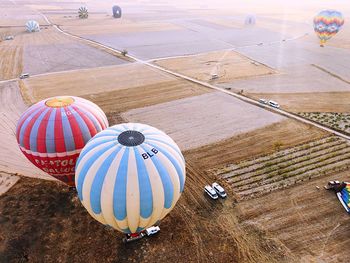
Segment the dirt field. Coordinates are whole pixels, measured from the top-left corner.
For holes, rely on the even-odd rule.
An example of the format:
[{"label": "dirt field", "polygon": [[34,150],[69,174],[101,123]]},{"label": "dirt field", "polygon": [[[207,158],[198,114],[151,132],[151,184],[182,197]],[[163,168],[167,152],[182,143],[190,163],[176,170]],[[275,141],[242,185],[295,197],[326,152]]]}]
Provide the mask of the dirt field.
[{"label": "dirt field", "polygon": [[76,35],[84,35],[84,36],[100,34],[115,34],[135,32],[151,32],[158,31],[177,30],[181,28],[171,23],[157,21],[138,21],[126,19],[125,18],[119,19],[115,19],[110,15],[95,15],[89,16],[89,20],[82,20],[75,17],[65,17],[61,15],[57,15],[53,16],[51,14],[50,19],[53,23],[60,24],[62,29],[67,31]]},{"label": "dirt field", "polygon": [[185,152],[186,154],[201,169],[205,171],[218,169],[226,165],[242,161],[242,160],[264,155],[272,153],[276,151],[276,146],[280,149],[284,149],[310,141],[318,138],[322,138],[328,135],[326,132],[304,124],[302,124],[293,120],[285,120],[253,131],[235,136],[222,141]]},{"label": "dirt field", "polygon": [[[266,196],[238,204],[237,208],[242,215],[240,220],[244,224],[257,227],[281,240],[287,247],[293,255],[299,256],[298,262],[347,262],[350,252],[347,248],[350,244],[349,236],[350,226],[349,216],[343,208],[334,193],[326,191],[322,187],[330,180],[336,179],[341,180],[349,180],[349,170],[339,173],[304,182],[304,183],[286,190],[275,192]],[[316,189],[316,185],[320,187],[320,190]]]},{"label": "dirt field", "polygon": [[[210,81],[214,83],[220,83],[231,82],[237,79],[243,79],[251,77],[272,74],[276,72],[266,66],[251,60],[236,52],[232,51],[220,51],[218,52],[213,52],[197,55],[175,58],[160,60],[154,60],[154,63],[165,68],[175,71],[202,81]],[[213,74],[217,74],[219,78],[212,81],[211,80]]]},{"label": "dirt field", "polygon": [[28,20],[34,20],[38,21],[41,25],[46,25],[47,23],[45,21],[36,11],[22,5],[19,6],[14,4],[15,3],[10,0],[2,0],[0,3],[0,25],[5,27],[8,26],[23,26],[23,29],[25,24]]},{"label": "dirt field", "polygon": [[189,98],[169,102],[148,107],[132,110],[122,114],[123,118],[131,122],[136,122],[147,123],[161,129],[174,139],[182,150],[187,150],[229,138],[237,134],[244,133],[284,120],[285,118],[279,115],[264,110],[241,101],[229,95],[218,92],[211,92],[211,93]]},{"label": "dirt field", "polygon": [[251,93],[246,96],[253,98],[257,100],[261,98],[266,98],[271,99],[278,102],[281,106],[284,109],[295,113],[300,112],[333,112],[346,113],[350,112],[350,92],[323,92],[319,93],[294,93],[272,94],[263,94]]},{"label": "dirt field", "polygon": [[347,170],[350,168],[350,144],[345,140],[335,136],[331,136],[294,147],[283,150],[279,150],[274,153],[258,158],[255,157],[238,163],[234,163],[217,170],[216,174],[218,178],[225,180],[231,187],[239,199],[246,199],[263,195],[279,189],[290,187],[296,184],[324,175]]},{"label": "dirt field", "polygon": [[96,67],[120,64],[127,62],[108,53],[74,40],[58,32],[51,27],[47,27],[47,29],[43,28],[40,32],[32,33],[27,33],[23,30],[9,31],[14,33],[14,40],[0,42],[0,54],[3,58],[0,62],[0,79],[9,79],[17,77],[23,72],[27,72],[31,74],[40,74],[44,73]]},{"label": "dirt field", "polygon": [[0,173],[0,196],[5,193],[14,185],[15,185],[20,178],[20,177],[12,175],[4,174],[5,173]]},{"label": "dirt field", "polygon": [[160,82],[156,84],[145,85],[141,85],[137,87],[106,92],[83,96],[100,106],[103,110],[109,114],[118,114],[130,110],[154,105],[167,102],[212,92],[212,90],[203,87],[183,80],[170,80],[168,81]]},{"label": "dirt field", "polygon": [[46,262],[69,261],[80,261],[87,258],[92,262],[102,261],[113,262],[214,262],[211,258],[215,256],[215,262],[278,262],[285,261],[292,262],[293,258],[281,243],[271,238],[265,234],[251,227],[240,226],[230,199],[216,202],[209,200],[198,186],[205,183],[202,173],[188,163],[187,168],[187,179],[185,192],[172,212],[162,221],[160,234],[151,238],[146,238],[138,242],[125,245],[121,242],[122,235],[108,228],[93,220],[79,202],[75,193],[69,191],[63,186],[57,183],[23,178],[8,192],[0,197],[0,257],[7,262],[29,261],[34,262],[42,260]]},{"label": "dirt field", "polygon": [[91,69],[47,75],[29,78],[24,81],[23,90],[26,97],[31,97],[33,102],[52,96],[63,94],[70,94],[76,96],[82,96],[95,102],[107,112],[122,112],[134,108],[142,107],[186,97],[198,95],[209,92],[210,90],[186,81],[180,80],[167,74],[162,73],[149,67],[134,63],[133,64]]},{"label": "dirt field", "polygon": [[0,128],[0,142],[1,146],[0,157],[0,172],[7,174],[21,174],[30,177],[34,177],[50,179],[50,177],[41,171],[28,161],[19,149],[15,135],[15,130],[19,117],[27,108],[23,101],[18,87],[15,81],[5,84],[0,84]]},{"label": "dirt field", "polygon": [[17,78],[23,71],[23,48],[22,46],[12,45],[8,42],[7,44],[4,40],[4,42],[0,42],[0,58],[1,56],[0,65],[0,80],[10,79]]}]

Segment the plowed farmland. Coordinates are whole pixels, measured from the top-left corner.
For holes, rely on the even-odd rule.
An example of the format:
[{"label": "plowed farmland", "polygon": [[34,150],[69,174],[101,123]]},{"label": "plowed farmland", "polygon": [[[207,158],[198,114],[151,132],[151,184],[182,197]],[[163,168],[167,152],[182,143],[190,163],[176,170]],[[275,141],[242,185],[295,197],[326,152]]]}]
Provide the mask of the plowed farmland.
[{"label": "plowed farmland", "polygon": [[21,86],[24,97],[31,98],[32,103],[45,98],[63,94],[67,94],[84,97],[98,104],[108,115],[117,114],[133,109],[199,95],[211,92],[213,91],[203,87],[174,77],[160,72],[139,64],[134,63],[126,65],[91,69],[53,74],[35,77],[25,80]]},{"label": "plowed farmland", "polygon": [[148,123],[165,131],[177,142],[181,149],[186,150],[209,144],[232,137],[237,134],[248,132],[286,119],[281,116],[243,102],[231,96],[217,92],[212,92],[202,95],[183,99],[129,111],[122,114],[123,118],[131,122],[141,122]]},{"label": "plowed farmland", "polygon": [[216,173],[218,177],[225,180],[232,188],[235,193],[241,198],[250,197],[268,193],[275,190],[288,187],[323,175],[346,170],[350,168],[350,146],[348,141],[335,136],[331,136],[294,147],[265,156],[245,161],[224,167]]},{"label": "plowed farmland", "polygon": [[[326,191],[322,187],[327,181],[336,179],[343,180],[348,180],[350,171],[347,170],[341,173],[335,173],[316,179],[307,180],[297,186],[281,191],[277,191],[268,195],[240,203],[237,208],[241,214],[241,222],[262,229],[278,239],[286,245],[290,252],[298,258],[297,262],[347,262],[350,255],[348,248],[350,244],[349,234],[350,224],[349,216],[343,208],[334,193]],[[316,189],[317,185],[321,189]]]},{"label": "plowed farmland", "polygon": [[146,85],[141,85],[138,87],[112,91],[83,96],[99,105],[103,110],[109,114],[115,113],[118,114],[130,110],[167,102],[194,96],[196,96],[211,92],[209,89],[181,80],[174,80],[170,81],[165,81],[158,84]]},{"label": "plowed farmland", "polygon": [[19,177],[14,175],[10,175],[3,173],[0,172],[0,196],[6,192],[14,185],[15,185],[20,178]]},{"label": "plowed farmland", "polygon": [[235,163],[243,160],[248,159],[252,156],[261,156],[275,152],[277,147],[281,150],[300,144],[308,142],[318,138],[322,138],[328,135],[327,133],[313,127],[298,123],[298,122],[290,120],[287,120],[280,122],[245,133],[234,136],[225,140],[220,141],[216,143],[206,145],[202,147],[187,151],[187,155],[203,170],[214,170],[217,168],[221,168],[226,165]]},{"label": "plowed farmland", "polygon": [[16,78],[22,73],[23,69],[22,59],[23,53],[23,48],[19,46],[5,46],[5,47],[0,45],[0,57],[2,58],[0,61],[0,73],[1,71],[0,79],[11,79]]},{"label": "plowed farmland", "polygon": [[[217,83],[233,82],[236,79],[243,79],[256,76],[268,75],[275,73],[275,71],[264,65],[254,61],[240,54],[233,51],[220,51],[216,52],[213,52],[197,55],[159,60],[153,60],[154,63],[163,67],[196,79],[204,81],[211,81]],[[217,78],[212,80],[212,75],[217,74]]]},{"label": "plowed farmland", "polygon": [[171,214],[163,220],[161,233],[151,238],[145,238],[136,243],[126,245],[121,242],[122,234],[107,228],[91,218],[77,199],[76,194],[68,191],[65,187],[58,183],[23,178],[8,192],[0,197],[0,241],[0,257],[7,262],[30,261],[39,261],[43,259],[47,262],[68,261],[79,261],[83,259],[96,259],[98,253],[98,258],[106,261],[117,262],[212,262],[211,257],[215,256],[217,262],[274,262],[289,261],[293,258],[281,243],[271,239],[266,242],[266,236],[251,227],[247,228],[240,226],[230,201],[216,203],[207,199],[198,185],[206,183],[202,173],[189,163],[187,173],[187,189]]},{"label": "plowed farmland", "polygon": [[9,79],[17,77],[23,72],[27,72],[31,74],[40,74],[44,73],[96,67],[120,64],[127,62],[115,56],[104,51],[94,48],[79,41],[74,40],[61,34],[51,27],[43,27],[41,32],[31,33],[25,32],[24,28],[20,30],[19,29],[7,31],[8,30],[2,30],[14,35],[14,40],[4,41],[0,42],[0,53],[1,57],[0,66],[0,80],[5,79]]}]

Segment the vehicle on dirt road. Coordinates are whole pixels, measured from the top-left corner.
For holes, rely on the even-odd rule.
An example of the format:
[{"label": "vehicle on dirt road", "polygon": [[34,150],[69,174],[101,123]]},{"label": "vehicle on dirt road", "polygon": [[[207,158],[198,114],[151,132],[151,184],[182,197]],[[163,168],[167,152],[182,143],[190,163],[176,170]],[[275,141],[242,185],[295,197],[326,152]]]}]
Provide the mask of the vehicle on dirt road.
[{"label": "vehicle on dirt road", "polygon": [[209,197],[215,200],[218,199],[218,195],[214,189],[209,185],[207,185],[204,187],[204,191],[209,195]]},{"label": "vehicle on dirt road", "polygon": [[29,76],[29,73],[25,73],[21,74],[19,78],[22,79],[29,78],[30,74]]},{"label": "vehicle on dirt road", "polygon": [[280,106],[277,102],[271,100],[267,103],[272,107],[277,108],[280,108]]},{"label": "vehicle on dirt road", "polygon": [[265,99],[261,98],[260,100],[259,98],[259,103],[264,104],[268,104],[268,101]]},{"label": "vehicle on dirt road", "polygon": [[212,185],[212,187],[221,198],[226,198],[227,196],[227,195],[223,187],[217,183],[215,181]]}]

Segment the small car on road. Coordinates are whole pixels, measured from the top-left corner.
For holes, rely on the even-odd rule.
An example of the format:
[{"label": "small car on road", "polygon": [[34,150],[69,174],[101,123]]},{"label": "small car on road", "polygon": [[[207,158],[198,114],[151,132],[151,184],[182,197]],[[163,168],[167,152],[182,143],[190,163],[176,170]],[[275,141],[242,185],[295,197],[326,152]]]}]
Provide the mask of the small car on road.
[{"label": "small car on road", "polygon": [[264,104],[268,104],[268,101],[265,99],[261,98],[260,100],[259,98],[259,103]]},{"label": "small car on road", "polygon": [[29,76],[29,73],[25,73],[21,74],[19,78],[22,79],[29,78],[30,74]]},{"label": "small car on road", "polygon": [[272,107],[277,108],[277,109],[281,107],[280,106],[277,102],[270,100],[268,104]]}]

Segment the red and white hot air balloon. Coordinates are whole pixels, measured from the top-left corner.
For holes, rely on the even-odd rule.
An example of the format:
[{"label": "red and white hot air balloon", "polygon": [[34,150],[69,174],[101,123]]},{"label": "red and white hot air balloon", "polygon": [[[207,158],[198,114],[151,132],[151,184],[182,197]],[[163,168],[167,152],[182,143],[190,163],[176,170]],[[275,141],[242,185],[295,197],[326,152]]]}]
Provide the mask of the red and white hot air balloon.
[{"label": "red and white hot air balloon", "polygon": [[95,104],[82,98],[70,96],[50,98],[39,102],[30,107],[21,117],[18,122],[16,132],[17,141],[22,152],[33,164],[45,172],[70,186],[75,186],[74,179],[76,161],[81,151],[85,145],[94,135],[108,127],[108,121],[103,111]]}]

